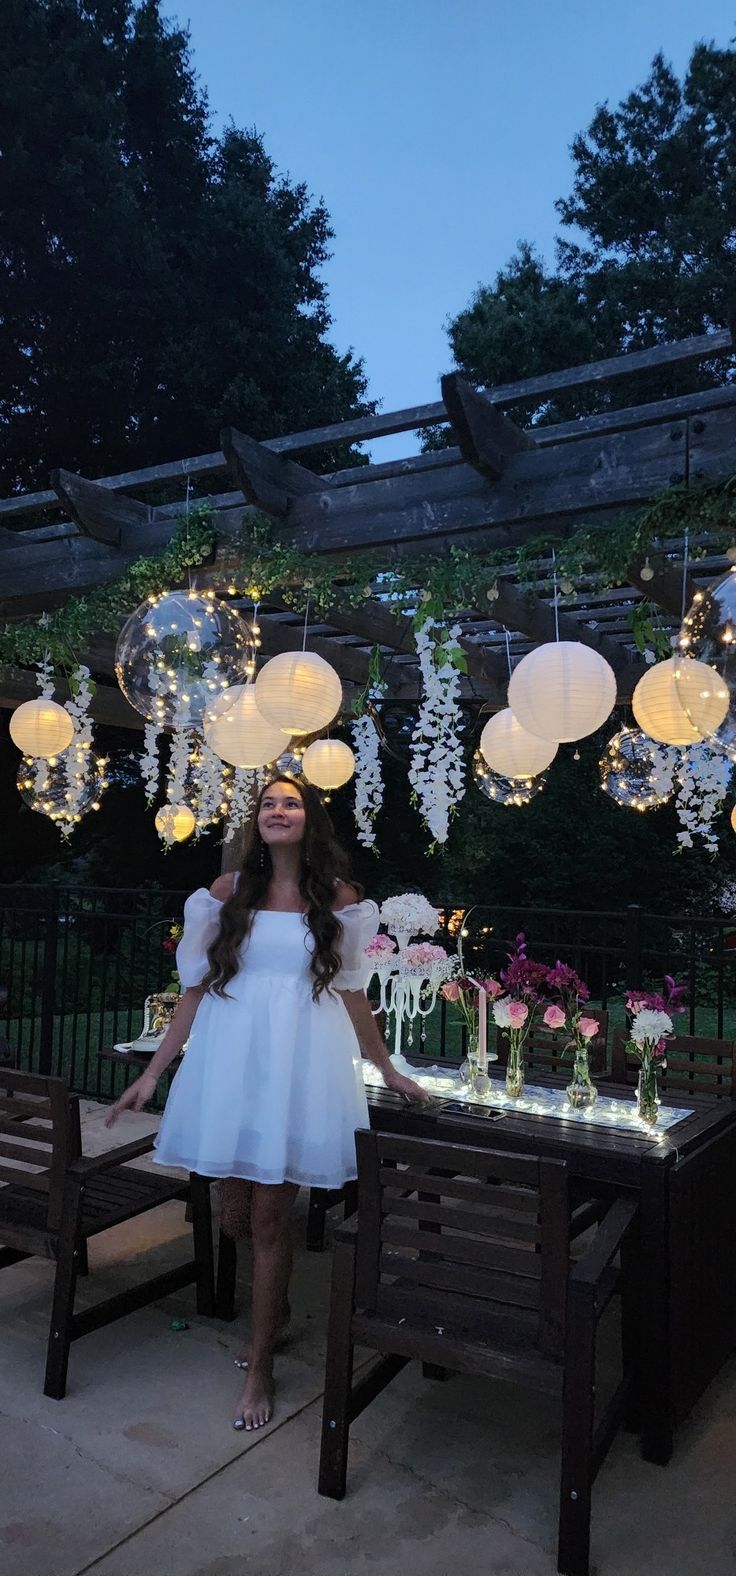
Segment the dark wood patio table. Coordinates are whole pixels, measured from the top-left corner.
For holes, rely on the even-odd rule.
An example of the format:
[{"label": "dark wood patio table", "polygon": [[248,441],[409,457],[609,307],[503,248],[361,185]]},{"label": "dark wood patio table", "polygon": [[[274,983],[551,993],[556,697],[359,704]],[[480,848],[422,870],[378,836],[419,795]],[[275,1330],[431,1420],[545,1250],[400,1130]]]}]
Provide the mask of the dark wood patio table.
[{"label": "dark wood patio table", "polygon": [[[736,1329],[736,1103],[697,1096],[667,1096],[666,1104],[693,1111],[665,1132],[586,1126],[547,1115],[488,1109],[490,1114],[444,1111],[442,1099],[427,1107],[409,1104],[381,1087],[367,1090],[371,1126],[378,1130],[566,1159],[571,1174],[593,1192],[638,1194],[641,1226],[641,1303],[640,1332],[642,1453],[645,1459],[664,1465],[672,1454],[674,1428],[683,1420],[735,1347]],[[606,1084],[605,1094],[629,1104],[633,1090]],[[560,1088],[560,1080],[535,1078],[535,1084]]]}]

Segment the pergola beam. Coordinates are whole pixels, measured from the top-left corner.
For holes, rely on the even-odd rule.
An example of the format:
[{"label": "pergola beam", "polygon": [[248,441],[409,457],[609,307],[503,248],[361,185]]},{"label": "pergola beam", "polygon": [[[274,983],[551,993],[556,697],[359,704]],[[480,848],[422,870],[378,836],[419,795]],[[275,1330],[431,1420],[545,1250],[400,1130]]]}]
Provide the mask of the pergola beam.
[{"label": "pergola beam", "polygon": [[108,546],[118,547],[131,536],[135,537],[140,530],[154,524],[157,516],[157,509],[121,493],[115,493],[77,474],[61,469],[52,472],[52,483],[59,500],[68,510],[83,535]]},{"label": "pergola beam", "polygon": [[535,448],[534,438],[517,426],[496,407],[488,397],[478,392],[461,374],[449,374],[442,377],[441,384],[444,403],[452,426],[457,436],[461,455],[466,462],[492,481],[498,480],[503,473],[508,459],[519,452]]},{"label": "pergola beam", "polygon": [[281,517],[285,516],[291,500],[306,493],[323,492],[328,483],[319,475],[271,450],[261,443],[229,426],[220,435],[223,453],[235,481],[249,504]]}]

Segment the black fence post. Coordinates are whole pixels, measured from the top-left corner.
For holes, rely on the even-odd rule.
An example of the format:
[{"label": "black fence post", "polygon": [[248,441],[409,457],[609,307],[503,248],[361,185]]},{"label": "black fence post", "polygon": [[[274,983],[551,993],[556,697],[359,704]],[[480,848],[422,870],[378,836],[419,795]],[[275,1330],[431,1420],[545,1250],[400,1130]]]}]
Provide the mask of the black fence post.
[{"label": "black fence post", "polygon": [[59,920],[59,895],[56,887],[50,886],[46,889],[43,909],[44,921],[44,951],[42,980],[39,1052],[39,1072],[49,1076],[52,1072],[54,1019],[56,1004],[56,984]]},{"label": "black fence post", "polygon": [[640,988],[642,984],[642,928],[641,924],[642,914],[641,905],[632,904],[627,906],[626,915],[626,988]]}]

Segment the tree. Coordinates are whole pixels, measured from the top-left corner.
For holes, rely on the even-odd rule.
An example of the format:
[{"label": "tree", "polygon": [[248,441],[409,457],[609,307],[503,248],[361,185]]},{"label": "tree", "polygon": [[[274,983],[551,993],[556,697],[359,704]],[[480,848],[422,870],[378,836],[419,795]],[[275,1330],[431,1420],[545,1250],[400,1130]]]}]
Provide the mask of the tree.
[{"label": "tree", "polygon": [[[582,239],[559,238],[555,271],[549,272],[526,241],[492,283],[478,289],[467,308],[449,324],[449,337],[457,366],[474,380],[489,386],[724,326],[736,293],[736,51],[702,44],[694,50],[682,84],[660,54],[654,59],[648,79],[615,109],[599,105],[587,130],[573,141],[574,175],[572,193],[556,203],[564,227],[582,232]],[[588,388],[516,412],[518,419],[559,420],[600,408],[661,397],[682,389],[722,381],[726,364],[722,361],[666,370],[598,389]]]},{"label": "tree", "polygon": [[306,187],[279,176],[258,134],[229,128],[220,140],[210,135],[207,100],[196,84],[185,32],[161,18],[161,0],[5,0],[0,16],[0,491],[47,485],[49,469],[59,464],[94,475],[216,448],[219,426],[232,422],[259,438],[368,412],[362,364],[328,344],[330,318],[321,271],[332,234],[325,205],[312,200]]}]

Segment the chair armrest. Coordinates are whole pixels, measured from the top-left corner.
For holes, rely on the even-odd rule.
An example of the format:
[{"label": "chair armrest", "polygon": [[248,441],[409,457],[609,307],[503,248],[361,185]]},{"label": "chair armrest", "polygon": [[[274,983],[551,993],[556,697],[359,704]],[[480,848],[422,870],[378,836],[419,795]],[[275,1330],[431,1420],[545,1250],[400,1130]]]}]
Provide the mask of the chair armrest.
[{"label": "chair armrest", "polygon": [[356,1244],[358,1231],[358,1217],[356,1213],[343,1223],[335,1230],[334,1237],[335,1242],[346,1243],[353,1246]]},{"label": "chair armrest", "polygon": [[148,1153],[153,1149],[157,1134],[154,1132],[142,1138],[92,1157],[82,1157],[72,1163],[68,1169],[70,1175],[82,1179],[101,1173]]},{"label": "chair armrest", "polygon": [[569,1288],[596,1289],[603,1279],[608,1266],[620,1247],[638,1214],[638,1205],[636,1201],[620,1198],[613,1203],[601,1223],[593,1241],[570,1273]]}]

